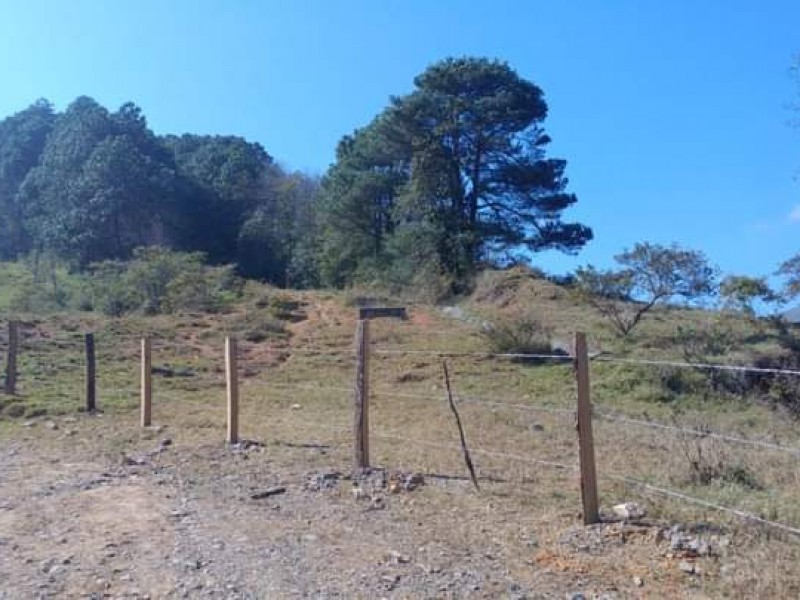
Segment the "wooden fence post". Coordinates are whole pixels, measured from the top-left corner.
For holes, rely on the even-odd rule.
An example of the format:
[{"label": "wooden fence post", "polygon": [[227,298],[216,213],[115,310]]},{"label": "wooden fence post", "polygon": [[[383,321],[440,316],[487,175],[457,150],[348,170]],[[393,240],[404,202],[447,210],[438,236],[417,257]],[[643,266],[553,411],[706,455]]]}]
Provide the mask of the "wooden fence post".
[{"label": "wooden fence post", "polygon": [[86,366],[86,408],[87,412],[94,412],[96,409],[96,370],[95,347],[94,333],[86,333],[85,338]]},{"label": "wooden fence post", "polygon": [[152,370],[151,347],[151,341],[147,336],[141,339],[141,427],[148,427],[151,425],[152,388]]},{"label": "wooden fence post", "polygon": [[589,525],[600,521],[599,512],[592,425],[592,408],[590,394],[590,383],[588,349],[585,333],[575,333],[575,364],[577,384],[577,424],[581,477],[581,489],[584,524]]},{"label": "wooden fence post", "polygon": [[5,394],[12,395],[16,394],[17,364],[18,342],[18,322],[14,321],[9,321],[8,326],[8,351],[7,356],[4,389]]},{"label": "wooden fence post", "polygon": [[226,353],[227,406],[227,442],[231,444],[239,443],[238,433],[238,381],[236,347],[236,339],[232,337],[226,337],[225,347]]},{"label": "wooden fence post", "polygon": [[355,471],[359,472],[369,468],[369,427],[368,416],[369,410],[369,320],[359,319],[357,323],[356,342],[356,352],[357,358],[354,400],[354,463]]}]

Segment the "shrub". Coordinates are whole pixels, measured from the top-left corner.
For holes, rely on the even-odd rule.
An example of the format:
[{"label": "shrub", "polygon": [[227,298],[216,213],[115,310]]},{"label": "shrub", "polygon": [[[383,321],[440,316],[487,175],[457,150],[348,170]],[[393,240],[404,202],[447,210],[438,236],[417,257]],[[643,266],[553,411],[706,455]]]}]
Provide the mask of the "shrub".
[{"label": "shrub", "polygon": [[545,327],[534,317],[530,315],[524,315],[520,318],[503,320],[492,324],[484,330],[483,335],[491,351],[495,353],[510,354],[549,354],[553,352],[551,341],[551,331]]}]

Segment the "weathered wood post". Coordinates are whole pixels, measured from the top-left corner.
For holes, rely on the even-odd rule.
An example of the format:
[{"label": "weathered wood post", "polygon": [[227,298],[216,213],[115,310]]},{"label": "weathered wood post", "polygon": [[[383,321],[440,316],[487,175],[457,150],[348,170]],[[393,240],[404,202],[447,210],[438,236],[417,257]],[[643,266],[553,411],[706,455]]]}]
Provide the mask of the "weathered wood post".
[{"label": "weathered wood post", "polygon": [[354,401],[354,463],[355,471],[359,472],[369,468],[369,351],[369,319],[359,319],[357,324],[356,337],[356,375]]},{"label": "weathered wood post", "polygon": [[592,408],[590,394],[590,383],[588,349],[585,333],[575,333],[575,368],[577,383],[577,425],[581,478],[581,489],[584,524],[589,525],[600,521],[599,512],[592,425]]},{"label": "weathered wood post", "polygon": [[145,336],[141,341],[141,427],[148,427],[151,425],[152,405],[152,370],[151,347],[151,339]]},{"label": "weathered wood post", "polygon": [[227,395],[227,442],[230,444],[238,443],[239,439],[238,430],[238,379],[236,350],[237,346],[235,337],[226,337],[225,345],[226,365]]},{"label": "weathered wood post", "polygon": [[16,394],[17,366],[18,342],[18,322],[14,321],[9,321],[8,326],[8,348],[4,386],[4,390],[5,394],[12,395]]},{"label": "weathered wood post", "polygon": [[94,333],[85,333],[85,340],[86,366],[86,408],[87,412],[92,412],[96,411],[96,368],[95,345]]}]

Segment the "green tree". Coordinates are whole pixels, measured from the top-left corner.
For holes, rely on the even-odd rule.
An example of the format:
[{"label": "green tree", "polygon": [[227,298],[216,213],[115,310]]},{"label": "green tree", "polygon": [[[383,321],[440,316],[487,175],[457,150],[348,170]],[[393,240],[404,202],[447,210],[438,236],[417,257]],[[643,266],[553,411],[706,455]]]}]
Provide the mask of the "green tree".
[{"label": "green tree", "polygon": [[676,245],[666,246],[646,242],[635,244],[633,248],[614,257],[620,268],[601,271],[590,265],[577,269],[577,292],[605,317],[619,334],[627,336],[653,308],[677,298],[690,302],[712,295],[715,291],[716,272],[702,252],[682,248]]},{"label": "green tree", "polygon": [[58,117],[48,138],[38,166],[29,172],[20,188],[20,195],[28,208],[34,239],[38,249],[51,248],[82,265],[105,259],[128,258],[135,247],[148,244],[166,243],[168,236],[163,224],[170,221],[177,176],[171,156],[147,127],[146,121],[137,107],[129,103],[122,106],[118,112],[111,113],[90,98],[80,97]]},{"label": "green tree", "polygon": [[731,275],[724,278],[720,284],[719,293],[726,307],[739,311],[751,317],[755,316],[755,309],[754,305],[756,302],[771,303],[776,302],[779,298],[769,285],[765,277],[756,277]]},{"label": "green tree", "polygon": [[775,274],[785,278],[783,290],[783,295],[788,299],[793,299],[800,296],[800,254],[798,254],[783,262]]},{"label": "green tree", "polygon": [[31,244],[26,207],[19,193],[20,187],[28,174],[37,164],[44,149],[46,140],[55,120],[55,115],[51,104],[45,100],[39,100],[27,109],[0,121],[0,259],[14,259],[30,250]]},{"label": "green tree", "polygon": [[463,58],[438,61],[415,79],[415,90],[410,94],[392,99],[391,105],[368,126],[341,140],[336,160],[325,180],[322,206],[323,264],[327,282],[344,283],[366,263],[384,268],[386,262],[406,258],[413,249],[425,248],[429,259],[447,272],[461,278],[471,273],[482,261],[505,262],[511,255],[553,249],[574,253],[593,237],[591,230],[581,224],[562,222],[562,212],[576,202],[576,197],[566,191],[565,161],[545,158],[545,150],[550,141],[542,126],[548,110],[541,90],[502,62],[479,58]]}]

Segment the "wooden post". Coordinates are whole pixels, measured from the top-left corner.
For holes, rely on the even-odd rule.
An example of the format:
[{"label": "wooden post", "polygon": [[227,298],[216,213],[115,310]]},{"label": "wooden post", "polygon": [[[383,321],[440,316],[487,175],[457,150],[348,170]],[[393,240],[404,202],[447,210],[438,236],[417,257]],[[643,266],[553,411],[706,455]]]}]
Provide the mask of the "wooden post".
[{"label": "wooden post", "polygon": [[226,369],[227,391],[227,442],[231,444],[238,443],[239,439],[238,434],[238,381],[236,347],[236,339],[232,337],[226,337],[225,350],[226,348]]},{"label": "wooden post", "polygon": [[356,473],[369,468],[369,425],[368,416],[369,402],[369,320],[359,319],[357,323],[356,342],[356,352],[357,358],[354,400],[354,466]]},{"label": "wooden post", "polygon": [[596,476],[592,424],[592,408],[590,396],[590,384],[588,351],[585,333],[575,333],[575,365],[577,384],[577,424],[581,477],[581,489],[584,524],[589,525],[600,521],[598,505],[597,483]]},{"label": "wooden post", "polygon": [[152,387],[152,372],[151,349],[151,342],[149,338],[145,337],[141,339],[141,427],[149,427],[151,423]]},{"label": "wooden post", "polygon": [[5,394],[12,395],[16,394],[17,365],[18,343],[18,322],[14,321],[9,321],[8,326],[8,348],[4,386],[4,390]]},{"label": "wooden post", "polygon": [[86,408],[87,412],[94,412],[96,409],[96,371],[94,333],[86,333],[85,338],[86,366]]}]

